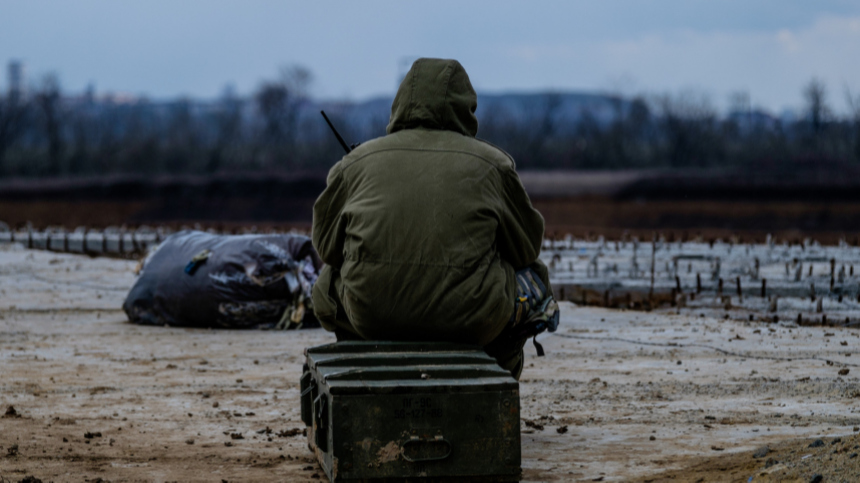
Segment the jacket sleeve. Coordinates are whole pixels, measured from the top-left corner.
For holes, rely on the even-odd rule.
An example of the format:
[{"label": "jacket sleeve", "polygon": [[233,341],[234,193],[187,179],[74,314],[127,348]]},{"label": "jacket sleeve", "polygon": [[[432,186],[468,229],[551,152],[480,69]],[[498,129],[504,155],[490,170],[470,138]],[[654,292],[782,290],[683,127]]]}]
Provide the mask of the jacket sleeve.
[{"label": "jacket sleeve", "polygon": [[314,204],[313,212],[312,235],[313,244],[323,261],[334,268],[339,270],[343,263],[343,254],[345,235],[345,222],[342,215],[347,199],[347,188],[343,177],[341,164],[337,163],[330,171],[327,180],[327,186]]},{"label": "jacket sleeve", "polygon": [[497,235],[497,245],[501,258],[509,263],[517,270],[527,267],[538,259],[544,233],[544,221],[540,213],[533,208],[526,192],[516,172],[512,169],[502,169],[502,205],[500,209],[500,217]]}]

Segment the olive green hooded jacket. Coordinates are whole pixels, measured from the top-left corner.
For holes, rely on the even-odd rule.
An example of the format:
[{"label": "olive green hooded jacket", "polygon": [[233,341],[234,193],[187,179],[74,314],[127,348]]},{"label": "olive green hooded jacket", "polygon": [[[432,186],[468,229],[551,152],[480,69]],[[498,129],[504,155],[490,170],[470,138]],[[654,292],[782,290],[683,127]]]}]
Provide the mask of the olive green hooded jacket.
[{"label": "olive green hooded jacket", "polygon": [[[326,188],[314,205],[313,243],[326,264],[313,290],[314,311],[327,330],[339,328],[372,340],[432,340],[487,344],[501,332],[513,314],[516,287],[514,271],[535,263],[538,257],[545,225],[540,214],[533,208],[515,170],[512,157],[490,144],[477,139],[477,96],[463,67],[455,60],[418,59],[405,77],[393,102],[388,135],[360,145],[329,170]],[[549,287],[545,265],[534,266]]]}]

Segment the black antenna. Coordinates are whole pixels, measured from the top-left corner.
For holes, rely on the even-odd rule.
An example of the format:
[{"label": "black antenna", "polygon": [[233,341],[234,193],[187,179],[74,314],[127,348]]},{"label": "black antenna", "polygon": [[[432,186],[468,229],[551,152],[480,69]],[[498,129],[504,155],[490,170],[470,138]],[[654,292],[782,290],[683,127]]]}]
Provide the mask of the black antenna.
[{"label": "black antenna", "polygon": [[351,153],[351,148],[349,147],[333,125],[323,110],[320,110],[321,114],[336,137],[338,141],[344,149],[347,154]]}]

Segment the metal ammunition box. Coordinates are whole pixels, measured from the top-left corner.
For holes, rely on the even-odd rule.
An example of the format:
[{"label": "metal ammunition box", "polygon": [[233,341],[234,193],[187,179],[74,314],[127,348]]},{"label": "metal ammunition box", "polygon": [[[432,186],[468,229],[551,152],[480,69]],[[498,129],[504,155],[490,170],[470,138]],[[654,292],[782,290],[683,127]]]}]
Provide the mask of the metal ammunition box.
[{"label": "metal ammunition box", "polygon": [[308,429],[308,443],[331,481],[497,481],[519,481],[521,458],[518,382],[479,347],[445,343],[368,342],[339,342],[308,349],[301,384],[301,416]]}]

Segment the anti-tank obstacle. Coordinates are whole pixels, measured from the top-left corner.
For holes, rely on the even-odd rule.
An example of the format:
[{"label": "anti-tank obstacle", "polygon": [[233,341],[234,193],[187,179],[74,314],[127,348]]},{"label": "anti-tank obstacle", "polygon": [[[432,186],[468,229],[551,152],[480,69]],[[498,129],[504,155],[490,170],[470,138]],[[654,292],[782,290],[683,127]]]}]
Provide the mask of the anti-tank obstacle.
[{"label": "anti-tank obstacle", "polygon": [[[613,242],[614,249],[605,249],[606,240],[567,238],[562,241],[557,239],[545,242],[542,258],[556,260],[549,272],[557,298],[580,304],[642,310],[668,310],[742,320],[793,321],[800,315],[804,323],[860,326],[860,277],[854,277],[853,264],[860,262],[860,247],[850,245],[843,240],[836,246],[823,246],[809,238],[797,243],[779,242],[770,236],[766,243],[745,243],[739,239],[725,241],[718,239],[672,242],[664,242],[661,237],[653,237],[649,252],[641,253],[639,240],[634,237]],[[640,256],[648,256],[647,268],[643,267]]]}]

